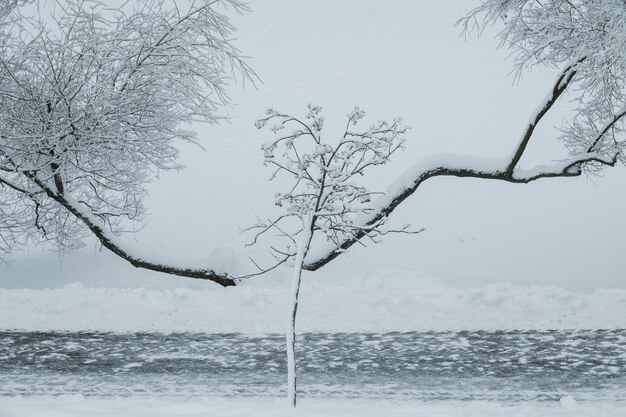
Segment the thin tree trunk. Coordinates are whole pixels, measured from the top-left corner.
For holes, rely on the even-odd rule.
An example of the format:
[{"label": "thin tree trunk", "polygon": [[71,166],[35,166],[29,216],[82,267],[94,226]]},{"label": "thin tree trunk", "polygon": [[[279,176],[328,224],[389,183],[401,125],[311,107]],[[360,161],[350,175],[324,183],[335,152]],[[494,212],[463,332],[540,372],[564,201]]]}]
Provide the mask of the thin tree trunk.
[{"label": "thin tree trunk", "polygon": [[288,319],[286,335],[287,364],[288,372],[288,377],[287,396],[289,404],[296,407],[297,391],[295,351],[295,328],[299,294],[303,264],[312,238],[311,221],[307,216],[303,216],[302,220],[303,226],[303,230],[299,240],[292,278],[289,303]]}]

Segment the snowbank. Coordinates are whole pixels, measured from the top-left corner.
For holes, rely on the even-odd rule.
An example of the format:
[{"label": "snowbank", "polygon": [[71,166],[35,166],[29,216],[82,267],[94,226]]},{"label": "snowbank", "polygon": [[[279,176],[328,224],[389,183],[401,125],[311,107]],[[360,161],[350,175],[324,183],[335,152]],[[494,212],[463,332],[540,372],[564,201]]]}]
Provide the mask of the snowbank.
[{"label": "snowbank", "polygon": [[[389,269],[320,278],[312,273],[304,277],[298,320],[298,332],[361,332],[523,329],[595,329],[626,328],[626,289],[599,289],[590,294],[572,292],[551,286],[521,286],[505,283],[465,289],[455,288],[419,273]],[[53,330],[84,331],[91,330],[129,332],[139,331],[176,332],[237,332],[253,334],[283,332],[286,321],[288,282],[278,278],[264,286],[245,285],[226,289],[217,287],[162,289],[122,288],[88,288],[78,282],[54,289],[0,289],[0,329],[15,329],[33,331],[49,331]]]},{"label": "snowbank", "polygon": [[446,404],[403,403],[399,404],[384,402],[336,400],[302,400],[296,412],[285,405],[283,400],[269,400],[209,399],[202,401],[183,401],[179,399],[139,399],[127,398],[105,399],[83,398],[78,396],[50,398],[0,398],[0,417],[102,417],[106,416],[127,417],[156,417],[227,416],[231,417],[242,416],[274,417],[289,416],[325,417],[346,416],[408,416],[453,417],[467,416],[482,417],[556,417],[623,416],[626,411],[625,404],[610,404],[577,403],[572,399],[564,399],[560,403],[542,404],[529,403],[511,406],[494,403],[468,403]]}]

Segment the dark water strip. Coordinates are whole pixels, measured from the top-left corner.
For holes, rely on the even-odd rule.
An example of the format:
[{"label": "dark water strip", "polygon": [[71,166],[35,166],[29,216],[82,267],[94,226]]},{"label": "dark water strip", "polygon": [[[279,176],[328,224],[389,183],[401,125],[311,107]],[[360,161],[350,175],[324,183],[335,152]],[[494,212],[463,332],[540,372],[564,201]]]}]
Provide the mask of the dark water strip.
[{"label": "dark water strip", "polygon": [[[626,330],[582,330],[578,331],[489,331],[381,333],[310,333],[299,335],[297,345],[300,390],[303,396],[358,397],[394,399],[523,401],[530,400],[556,400],[567,394],[583,401],[626,400]],[[0,396],[77,394],[99,396],[171,395],[178,396],[276,396],[283,394],[286,369],[283,335],[253,337],[237,334],[171,334],[141,333],[125,334],[90,332],[70,333],[0,332]]]}]

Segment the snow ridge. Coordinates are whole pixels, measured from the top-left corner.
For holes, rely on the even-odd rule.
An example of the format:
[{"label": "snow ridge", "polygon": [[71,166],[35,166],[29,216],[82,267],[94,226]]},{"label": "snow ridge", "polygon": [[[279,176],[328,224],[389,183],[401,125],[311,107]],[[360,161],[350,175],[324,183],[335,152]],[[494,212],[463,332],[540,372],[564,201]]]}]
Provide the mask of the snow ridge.
[{"label": "snow ridge", "polygon": [[[372,332],[413,331],[555,329],[626,329],[626,289],[599,289],[590,294],[572,292],[552,286],[518,286],[504,282],[475,288],[459,289],[417,273],[400,273],[381,270],[357,273],[352,276],[303,276],[298,332]],[[206,289],[179,288],[170,290],[115,288],[89,288],[77,282],[60,288],[38,290],[22,289],[0,289],[0,329],[35,331],[81,331],[94,330],[120,332],[152,331],[157,332],[190,332],[258,334],[283,332],[288,295],[288,282],[266,287],[243,286],[225,289],[213,286]]]}]

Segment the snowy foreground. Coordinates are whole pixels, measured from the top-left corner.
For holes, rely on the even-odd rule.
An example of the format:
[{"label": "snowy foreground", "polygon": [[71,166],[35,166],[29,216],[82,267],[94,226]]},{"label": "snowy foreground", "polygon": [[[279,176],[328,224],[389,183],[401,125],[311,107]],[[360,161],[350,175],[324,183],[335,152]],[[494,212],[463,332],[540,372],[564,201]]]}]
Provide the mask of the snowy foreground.
[{"label": "snowy foreground", "polygon": [[[467,330],[626,329],[626,289],[597,289],[590,293],[574,292],[552,286],[523,286],[505,283],[463,288],[456,287],[417,271],[385,268],[347,273],[317,273],[304,276],[298,327],[299,332],[390,332]],[[284,332],[288,281],[278,274],[249,282],[237,288],[222,289],[212,284],[180,279],[167,279],[168,285],[151,282],[143,288],[136,283],[124,286],[126,277],[109,273],[98,282],[59,284],[49,279],[51,289],[0,288],[0,330],[37,331],[84,331],[132,333],[137,332],[189,332],[257,334]],[[548,401],[492,401],[486,402],[441,400],[424,402],[424,396],[416,395],[402,401],[376,401],[366,395],[355,399],[308,397],[304,395],[296,411],[291,410],[278,396],[259,398],[187,396],[162,397],[157,394],[119,397],[68,395],[11,395],[9,387],[0,381],[0,417],[92,417],[291,416],[326,416],[523,417],[622,417],[626,415],[626,400],[606,400],[607,391],[591,391],[592,399],[582,398],[575,392],[560,390],[566,396]],[[81,385],[82,381],[66,373],[67,364],[63,364],[65,377],[55,381],[32,375],[32,386],[43,385],[63,387]],[[328,383],[327,388],[335,395],[341,388]],[[154,388],[142,380],[139,387]],[[5,375],[7,381],[15,382],[13,375]],[[615,373],[623,375],[623,368],[616,368]],[[209,388],[204,380],[202,387],[208,393]],[[564,357],[558,354],[552,359],[559,361]],[[615,379],[615,385],[623,384],[622,379]],[[546,388],[539,383],[534,389]]]},{"label": "snowy foreground", "polygon": [[[367,332],[376,333],[413,331],[555,329],[626,329],[626,289],[598,289],[591,293],[580,293],[550,286],[521,286],[505,283],[469,288],[457,288],[419,272],[389,268],[379,270],[337,274],[309,274],[304,277],[298,324],[298,332]],[[77,283],[50,289],[0,289],[0,330],[37,331],[155,332],[159,333],[186,332],[262,334],[284,332],[288,281],[278,275],[251,282],[236,288],[223,289],[214,285],[182,280],[179,287],[125,288],[121,285],[96,288]],[[135,395],[120,397],[69,395],[0,396],[0,417],[87,417],[278,416],[326,416],[523,417],[618,417],[626,416],[626,402],[602,399],[602,392],[585,402],[564,390],[564,396],[555,401],[421,401],[420,396],[402,401],[377,401],[366,396],[357,399],[313,397],[303,397],[297,410],[293,411],[278,397],[228,397]],[[72,376],[61,382],[63,386],[79,382]]]},{"label": "snowy foreground", "polygon": [[[338,275],[304,275],[298,322],[298,332],[360,332],[536,329],[626,329],[626,289],[598,289],[591,293],[578,293],[551,286],[518,286],[504,282],[473,288],[456,288],[422,273],[395,269],[389,269]],[[176,288],[92,288],[76,283],[53,289],[0,289],[0,330],[48,331],[53,330],[82,331],[87,330],[133,332],[142,331],[177,332],[240,333],[251,334],[284,332],[288,282],[277,276],[234,288],[224,289],[210,283]],[[180,281],[183,286],[189,281]]]},{"label": "snowy foreground", "polygon": [[361,400],[355,401],[339,400],[335,401],[317,400],[311,401],[303,400],[297,410],[293,410],[280,400],[262,400],[209,399],[198,401],[186,401],[162,399],[93,399],[72,396],[68,397],[35,399],[29,398],[0,398],[0,417],[81,417],[85,416],[150,417],[166,416],[171,417],[222,416],[256,416],[260,417],[301,416],[322,417],[347,416],[375,416],[480,417],[585,417],[595,416],[612,417],[623,417],[626,411],[626,406],[617,404],[580,404],[570,398],[564,398],[559,403],[548,405],[531,404],[511,405],[504,405],[492,403],[465,403],[447,404],[374,402]]}]

